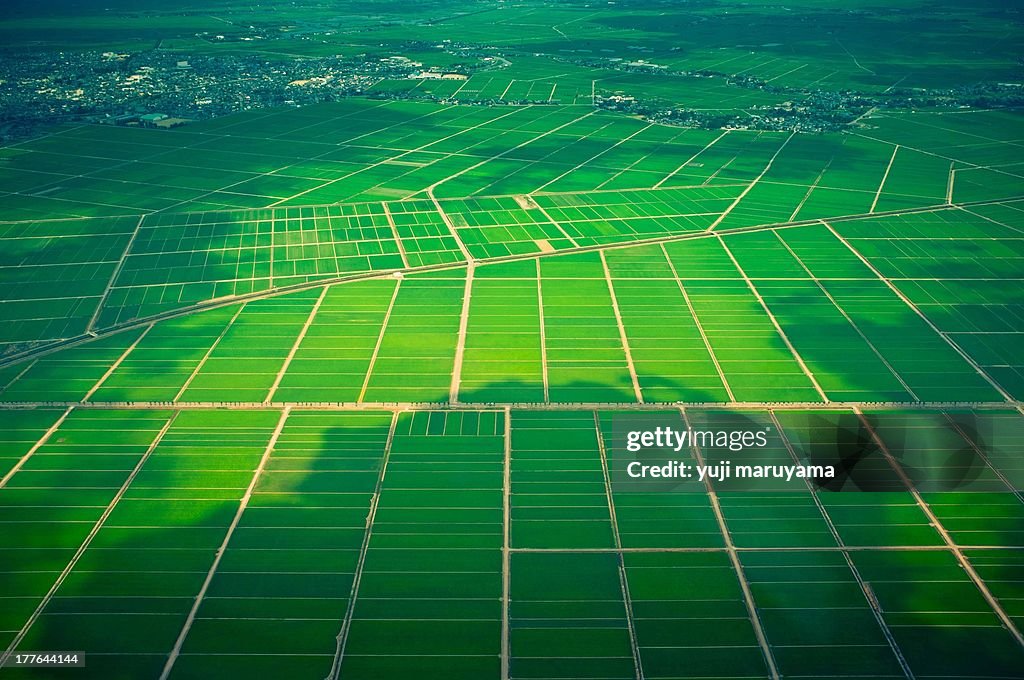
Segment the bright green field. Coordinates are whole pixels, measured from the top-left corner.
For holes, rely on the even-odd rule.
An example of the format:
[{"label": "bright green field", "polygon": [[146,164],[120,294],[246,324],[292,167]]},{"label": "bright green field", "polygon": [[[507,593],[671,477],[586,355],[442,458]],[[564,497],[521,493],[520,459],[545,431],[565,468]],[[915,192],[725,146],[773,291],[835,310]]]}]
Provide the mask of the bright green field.
[{"label": "bright green field", "polygon": [[[0,149],[0,654],[69,649],[86,653],[84,670],[0,669],[0,678],[353,680],[1011,679],[1024,672],[1024,163],[1024,115],[1016,109],[875,110],[840,134],[680,128],[594,107],[594,97],[618,95],[734,117],[805,101],[808,91],[892,91],[1019,82],[1019,16],[999,3],[820,3],[494,2],[490,0],[256,5],[111,0],[101,16],[84,9],[0,8],[3,49],[138,50],[283,61],[335,55],[375,62],[399,54],[467,80],[381,79],[361,98],[240,113],[167,130],[69,124]],[[620,428],[638,417],[711,431],[764,431],[765,447],[681,446],[684,463],[791,465],[843,458],[840,480],[673,481],[653,489],[624,481]]]}]

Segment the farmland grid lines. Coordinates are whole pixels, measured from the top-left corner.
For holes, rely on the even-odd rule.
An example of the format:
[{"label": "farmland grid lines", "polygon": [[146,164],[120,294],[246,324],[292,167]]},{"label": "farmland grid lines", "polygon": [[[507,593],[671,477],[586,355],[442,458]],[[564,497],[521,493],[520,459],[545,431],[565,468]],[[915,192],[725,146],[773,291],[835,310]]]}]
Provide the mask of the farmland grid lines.
[{"label": "farmland grid lines", "polygon": [[[80,125],[10,147],[0,172],[13,181],[3,197],[0,328],[11,329],[0,353],[0,524],[9,532],[0,575],[13,589],[0,621],[4,653],[82,644],[94,675],[119,669],[139,677],[241,676],[486,678],[584,677],[663,678],[686,672],[708,677],[967,677],[980,659],[987,677],[1012,677],[1024,647],[1018,588],[1024,507],[1016,449],[1024,437],[1024,360],[1019,359],[1024,220],[1018,111],[982,111],[966,116],[869,110],[845,134],[669,127],[602,109],[597,97],[629,92],[624,74],[576,82],[569,55],[557,77],[505,77],[502,65],[460,81],[381,82],[380,91],[429,93],[441,102],[359,99],[190,124],[170,132]],[[712,479],[679,481],[664,493],[641,492],[620,480],[619,425],[649,418],[693,431],[757,430],[770,434],[764,449],[741,452],[690,442],[676,454],[689,464],[758,463],[781,467],[817,462],[818,449],[874,457],[833,484],[819,480],[764,481],[740,494]],[[699,64],[780,83],[831,79],[849,57],[843,46],[826,67],[785,56],[720,54]],[[709,96],[689,108],[744,112],[761,94],[726,90],[708,77]],[[952,486],[926,452],[972,464]],[[561,10],[559,46],[591,12]],[[599,37],[633,41],[637,29],[607,24]],[[453,105],[486,98],[510,101],[503,107]],[[499,27],[518,7],[488,15]]]}]

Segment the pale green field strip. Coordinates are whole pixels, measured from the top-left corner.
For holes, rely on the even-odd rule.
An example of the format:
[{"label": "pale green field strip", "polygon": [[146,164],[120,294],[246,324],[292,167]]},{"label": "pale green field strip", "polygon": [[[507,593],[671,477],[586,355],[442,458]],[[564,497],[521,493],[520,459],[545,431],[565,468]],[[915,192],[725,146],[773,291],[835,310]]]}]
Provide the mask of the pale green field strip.
[{"label": "pale green field strip", "polygon": [[594,252],[583,255],[570,255],[541,261],[542,290],[550,400],[555,401],[622,401],[635,399],[628,365],[613,310],[610,292],[599,257]]},{"label": "pale green field strip", "polygon": [[[729,401],[729,396],[715,363],[702,337],[701,329],[689,310],[682,282],[675,279],[661,247],[656,245],[608,252],[607,259],[632,358],[645,401],[653,402],[696,401]],[[638,275],[651,277],[635,279]]]},{"label": "pale green field strip", "polygon": [[116,369],[93,393],[91,399],[95,401],[173,401],[179,392],[225,333],[230,321],[239,313],[239,306],[216,309],[206,313],[180,317],[154,326]]},{"label": "pale green field strip", "polygon": [[283,401],[325,401],[354,402],[359,400],[364,379],[370,374],[375,349],[384,330],[385,317],[400,284],[393,280],[369,280],[342,286],[331,286],[272,399]]},{"label": "pale green field strip", "polygon": [[[515,265],[497,265],[477,269],[473,283],[468,325],[458,394],[461,401],[473,402],[504,401],[543,402],[545,392],[543,358],[544,351],[540,331],[539,283],[537,279],[537,268],[527,261]],[[482,272],[498,269],[494,274],[520,274],[515,278],[492,279],[481,277]]]},{"label": "pale green field strip", "polygon": [[448,400],[465,287],[465,269],[439,273],[443,276],[423,276],[404,280],[395,299],[373,368],[361,399],[368,402],[388,401],[439,402]]},{"label": "pale green field strip", "polygon": [[321,291],[314,289],[296,294],[254,301],[247,304],[190,383],[179,399],[185,401],[219,401],[243,395],[253,401],[262,401],[273,384],[280,366],[291,350]]}]

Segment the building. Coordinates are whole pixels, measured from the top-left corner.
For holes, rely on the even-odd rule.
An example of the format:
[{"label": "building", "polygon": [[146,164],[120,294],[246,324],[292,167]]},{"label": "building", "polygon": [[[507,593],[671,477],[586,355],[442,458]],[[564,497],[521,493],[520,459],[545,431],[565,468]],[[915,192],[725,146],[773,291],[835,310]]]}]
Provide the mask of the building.
[{"label": "building", "polygon": [[139,121],[144,125],[154,126],[160,122],[169,118],[168,114],[158,113],[153,113],[149,114],[146,114],[139,116]]},{"label": "building", "polygon": [[191,122],[189,119],[168,117],[155,122],[155,127],[167,129],[177,127],[185,124]]}]

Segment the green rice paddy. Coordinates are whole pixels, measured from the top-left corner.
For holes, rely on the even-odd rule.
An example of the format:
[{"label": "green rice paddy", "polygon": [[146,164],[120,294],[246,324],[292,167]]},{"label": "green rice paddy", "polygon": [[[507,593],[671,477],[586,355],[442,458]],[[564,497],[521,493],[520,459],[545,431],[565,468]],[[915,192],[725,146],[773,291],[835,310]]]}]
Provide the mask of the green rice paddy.
[{"label": "green rice paddy", "polygon": [[[842,134],[682,129],[593,108],[591,96],[642,89],[718,111],[777,104],[772,94],[689,78],[590,71],[537,54],[510,71],[481,71],[464,81],[381,81],[370,92],[428,91],[444,102],[363,99],[237,114],[165,131],[71,125],[0,150],[0,526],[0,650],[84,650],[86,678],[578,679],[775,678],[1016,678],[1024,667],[1024,465],[1024,298],[1024,182],[1019,156],[1024,120],[1019,111],[875,112]],[[868,452],[872,493],[764,484],[743,492],[688,481],[658,494],[620,486],[613,477],[615,420],[640,413],[714,429],[763,428],[775,434],[758,459],[777,466],[815,459],[817,448]],[[888,86],[886,71],[855,73],[839,51],[806,65],[799,54],[760,55],[740,45],[717,50],[719,59],[786,83],[806,79]],[[579,30],[619,43],[648,23],[616,13]],[[674,54],[665,46],[665,60],[692,69],[717,65],[709,52]],[[976,453],[968,481],[951,489],[946,476],[967,450]],[[0,678],[48,678],[72,672],[4,668]],[[450,19],[469,35],[494,29],[470,13]],[[726,452],[690,447],[680,457],[720,462]],[[706,31],[739,30],[733,18],[719,18]],[[659,41],[689,29],[666,19]],[[511,6],[500,25],[530,20]],[[541,51],[553,36],[529,36],[525,43]]]}]

